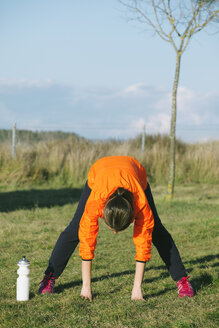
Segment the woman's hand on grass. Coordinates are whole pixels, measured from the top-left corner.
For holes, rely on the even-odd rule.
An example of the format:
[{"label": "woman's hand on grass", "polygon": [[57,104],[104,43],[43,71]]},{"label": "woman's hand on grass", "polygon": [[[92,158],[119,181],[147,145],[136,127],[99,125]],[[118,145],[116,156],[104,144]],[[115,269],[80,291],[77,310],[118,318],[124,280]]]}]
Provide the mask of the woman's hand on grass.
[{"label": "woman's hand on grass", "polygon": [[90,302],[92,302],[92,292],[90,288],[86,288],[82,287],[81,294],[80,293],[81,298],[85,299],[89,299]]},{"label": "woman's hand on grass", "polygon": [[141,287],[133,287],[131,298],[131,300],[136,300],[145,301],[143,297],[142,291]]},{"label": "woman's hand on grass", "polygon": [[89,299],[91,303],[92,301],[91,283],[91,273],[92,261],[86,261],[82,260],[82,282],[83,280],[82,288],[80,296],[85,299]]},{"label": "woman's hand on grass", "polygon": [[142,289],[141,287],[143,279],[145,267],[145,263],[144,262],[140,262],[136,261],[136,268],[135,272],[134,283],[132,291],[131,300],[137,300],[144,301],[143,295],[142,293]]}]

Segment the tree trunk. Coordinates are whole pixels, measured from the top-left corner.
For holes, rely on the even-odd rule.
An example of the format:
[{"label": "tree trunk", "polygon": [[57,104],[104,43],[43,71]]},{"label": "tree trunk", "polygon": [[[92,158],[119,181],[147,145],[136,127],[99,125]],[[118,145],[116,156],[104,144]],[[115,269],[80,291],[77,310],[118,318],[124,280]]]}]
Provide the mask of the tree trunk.
[{"label": "tree trunk", "polygon": [[171,118],[170,139],[170,154],[169,171],[168,192],[168,196],[166,196],[170,199],[173,198],[174,192],[175,172],[175,132],[176,124],[177,104],[177,94],[179,79],[180,69],[181,53],[177,52],[176,62],[175,75],[173,87],[172,92],[172,109]]}]

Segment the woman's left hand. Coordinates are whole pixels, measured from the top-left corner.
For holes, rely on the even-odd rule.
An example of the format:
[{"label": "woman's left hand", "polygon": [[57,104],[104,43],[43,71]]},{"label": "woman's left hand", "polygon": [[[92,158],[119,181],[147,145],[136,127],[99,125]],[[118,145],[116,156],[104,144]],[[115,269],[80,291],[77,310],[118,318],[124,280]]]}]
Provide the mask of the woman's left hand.
[{"label": "woman's left hand", "polygon": [[145,301],[143,297],[142,291],[141,287],[133,287],[131,298],[131,300],[136,300]]}]

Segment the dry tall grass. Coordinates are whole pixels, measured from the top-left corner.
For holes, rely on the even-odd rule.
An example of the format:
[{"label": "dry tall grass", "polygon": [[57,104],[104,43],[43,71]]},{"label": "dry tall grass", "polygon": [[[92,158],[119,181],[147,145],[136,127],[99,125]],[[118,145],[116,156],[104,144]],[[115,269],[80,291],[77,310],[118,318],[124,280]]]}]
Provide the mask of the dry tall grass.
[{"label": "dry tall grass", "polygon": [[[86,179],[89,168],[95,160],[104,156],[119,155],[127,155],[132,156],[139,160],[146,168],[150,181],[158,184],[167,183],[169,164],[169,142],[167,136],[148,136],[144,153],[141,152],[141,137],[123,142],[113,140],[105,142],[93,142],[73,136],[66,139],[62,139],[51,141],[32,143],[19,143],[16,148],[16,156],[13,160],[11,157],[11,146],[8,141],[0,143],[0,181],[1,185],[19,185],[28,183],[32,184],[53,183],[59,185],[76,186],[83,185]],[[190,145],[178,141],[176,149],[176,182],[181,183],[217,183],[219,175],[219,141]]]}]

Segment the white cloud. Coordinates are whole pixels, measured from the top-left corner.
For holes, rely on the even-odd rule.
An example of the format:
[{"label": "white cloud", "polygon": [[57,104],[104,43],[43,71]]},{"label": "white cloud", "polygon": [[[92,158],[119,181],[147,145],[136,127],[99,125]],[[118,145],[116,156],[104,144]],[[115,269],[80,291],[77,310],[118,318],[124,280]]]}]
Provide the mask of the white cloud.
[{"label": "white cloud", "polygon": [[138,135],[143,132],[143,130],[146,125],[145,119],[144,118],[140,118],[136,120],[134,120],[130,123],[130,127],[128,128],[128,132],[129,136],[134,137],[137,135]]},{"label": "white cloud", "polygon": [[123,93],[126,94],[131,94],[129,93],[135,94],[139,94],[140,92],[144,92],[145,90],[145,86],[146,88],[145,84],[141,83],[139,83],[129,86],[123,90]]},{"label": "white cloud", "polygon": [[[165,88],[138,83],[124,89],[108,88],[79,88],[57,84],[50,80],[35,81],[19,80],[0,80],[1,101],[0,106],[0,128],[10,128],[16,119],[18,128],[40,130],[58,130],[71,131],[87,138],[127,138],[134,137],[142,132],[144,124],[146,127],[146,133],[169,133],[170,127],[171,105],[171,92]],[[219,122],[218,110],[219,92],[212,92],[202,93],[180,86],[178,95],[177,134],[182,140],[191,141],[209,138],[219,138],[217,129]]]},{"label": "white cloud", "polygon": [[17,79],[4,79],[0,78],[0,92],[3,92],[9,88],[13,87],[18,88],[32,88],[36,87],[45,88],[49,87],[55,84],[55,82],[51,79],[35,80]]},{"label": "white cloud", "polygon": [[145,119],[141,118],[140,118],[137,120],[132,122],[131,125],[131,126],[133,129],[138,131],[143,130],[143,129],[146,124]]},{"label": "white cloud", "polygon": [[125,88],[118,92],[118,96],[121,96],[128,97],[126,96],[133,97],[137,98],[135,97],[149,98],[153,97],[157,94],[161,94],[166,93],[167,90],[164,87],[160,86],[156,86],[150,85],[143,83],[136,83]]},{"label": "white cloud", "polygon": [[[32,119],[26,120],[18,119],[17,122],[17,127],[21,129],[36,130],[46,130],[48,129],[47,128],[43,122],[39,119]],[[53,130],[55,129],[51,129],[51,126],[48,130]]]},{"label": "white cloud", "polygon": [[159,113],[156,115],[154,115],[150,117],[147,123],[147,131],[150,133],[162,133],[160,134],[168,133],[170,129],[170,116],[167,114]]},{"label": "white cloud", "polygon": [[161,112],[170,112],[171,110],[171,95],[170,93],[166,91],[163,95],[162,94],[155,103],[154,105],[154,109],[156,109],[156,111]]},{"label": "white cloud", "polygon": [[15,116],[13,112],[9,110],[5,104],[1,102],[0,103],[0,124],[3,126],[12,125],[15,121]]},{"label": "white cloud", "polygon": [[180,87],[178,97],[178,113],[179,123],[187,125],[199,126],[209,124],[212,122],[219,124],[219,116],[215,116],[215,112],[218,107],[219,92],[208,93],[202,93],[191,90],[184,87]]}]

